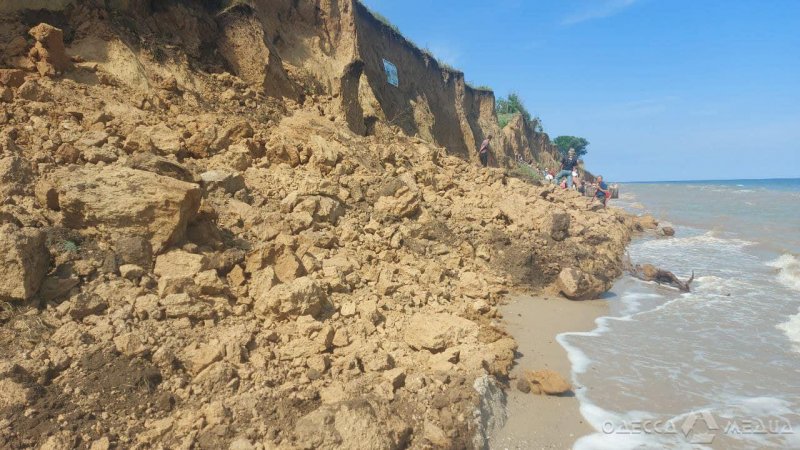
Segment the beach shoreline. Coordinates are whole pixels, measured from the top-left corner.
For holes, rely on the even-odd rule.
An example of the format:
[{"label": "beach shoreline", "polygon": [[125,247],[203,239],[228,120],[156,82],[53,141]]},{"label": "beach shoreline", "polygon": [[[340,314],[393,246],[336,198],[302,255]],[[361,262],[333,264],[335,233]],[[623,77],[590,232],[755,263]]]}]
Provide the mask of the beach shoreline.
[{"label": "beach shoreline", "polygon": [[572,382],[572,368],[566,351],[558,342],[556,338],[560,333],[590,331],[595,328],[596,319],[608,314],[608,304],[606,300],[573,301],[559,297],[547,296],[513,295],[501,309],[505,327],[518,343],[517,357],[511,373],[511,382],[507,394],[507,420],[504,426],[494,431],[490,441],[490,449],[569,449],[580,438],[595,431],[580,414],[580,403],[574,394],[563,396],[542,396],[523,393],[516,388],[516,381],[525,370],[535,370],[550,369],[556,371],[573,384],[573,392],[582,388]]}]

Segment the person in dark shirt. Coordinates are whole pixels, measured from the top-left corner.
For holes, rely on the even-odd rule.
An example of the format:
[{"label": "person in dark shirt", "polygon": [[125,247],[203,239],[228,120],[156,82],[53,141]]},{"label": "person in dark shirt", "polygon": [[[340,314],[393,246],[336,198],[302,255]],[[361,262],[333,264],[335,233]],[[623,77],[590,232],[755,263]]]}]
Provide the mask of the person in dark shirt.
[{"label": "person in dark shirt", "polygon": [[488,135],[481,145],[479,151],[479,156],[481,163],[483,167],[488,167],[490,142],[492,138],[492,135]]},{"label": "person in dark shirt", "polygon": [[602,203],[604,207],[607,205],[607,201],[611,196],[608,186],[603,180],[603,176],[597,176],[597,190],[595,194],[595,198]]},{"label": "person in dark shirt", "polygon": [[559,173],[555,177],[555,184],[558,185],[560,184],[562,179],[566,177],[567,179],[567,187],[572,189],[573,181],[573,169],[577,166],[578,162],[574,148],[570,148],[568,152],[567,156],[563,157],[561,163],[561,168]]}]

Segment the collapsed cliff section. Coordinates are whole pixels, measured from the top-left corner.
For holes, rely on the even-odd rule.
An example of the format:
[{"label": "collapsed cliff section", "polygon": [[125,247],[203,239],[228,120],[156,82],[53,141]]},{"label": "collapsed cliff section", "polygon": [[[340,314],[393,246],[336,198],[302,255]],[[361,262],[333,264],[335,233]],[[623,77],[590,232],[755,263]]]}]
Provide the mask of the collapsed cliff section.
[{"label": "collapsed cliff section", "polygon": [[[0,289],[0,447],[94,448],[465,448],[481,446],[485,423],[474,415],[483,398],[476,389],[506,379],[517,344],[497,326],[497,305],[509,290],[552,288],[581,298],[598,293],[618,275],[632,223],[625,214],[591,205],[577,194],[525,183],[500,169],[483,170],[436,143],[377,120],[371,134],[353,129],[342,82],[383,109],[355,55],[362,44],[350,34],[357,21],[352,3],[276,1],[222,8],[212,2],[145,2],[133,0],[102,5],[80,1],[57,11],[22,10],[0,16],[0,196],[1,277],[6,281]],[[494,103],[490,92],[463,90],[463,101],[479,113],[477,125],[458,123],[451,139],[478,125]],[[338,75],[335,68],[361,73],[349,80]]]},{"label": "collapsed cliff section", "polygon": [[[303,103],[306,96],[323,96],[332,98],[331,117],[342,117],[353,132],[363,135],[400,132],[437,144],[461,158],[477,161],[476,150],[485,137],[492,134],[495,159],[499,166],[511,166],[518,156],[554,166],[558,154],[546,135],[535,131],[532,124],[518,117],[502,131],[497,124],[494,94],[490,91],[475,89],[466,83],[462,72],[445,66],[376,17],[357,0],[329,1],[252,0],[245,2],[232,2],[221,0],[152,2],[144,0],[109,0],[106,12],[118,26],[118,30],[100,38],[101,30],[92,30],[81,51],[106,65],[105,69],[125,84],[146,92],[151,87],[130,53],[140,51],[163,64],[173,58],[187,58],[168,66],[165,77],[174,77],[183,84],[192,85],[199,82],[181,69],[183,62],[208,72],[231,72],[266,96]],[[64,14],[73,14],[91,1],[64,0],[40,12],[40,19],[49,15],[48,20],[62,26]],[[23,3],[5,4],[6,11],[25,11],[26,25],[33,26],[38,14]],[[387,77],[384,61],[396,66],[398,85],[392,85]],[[67,40],[81,39],[82,30],[65,30]],[[172,54],[176,46],[185,51],[184,55]],[[109,67],[108,60],[115,60],[118,67]]]}]

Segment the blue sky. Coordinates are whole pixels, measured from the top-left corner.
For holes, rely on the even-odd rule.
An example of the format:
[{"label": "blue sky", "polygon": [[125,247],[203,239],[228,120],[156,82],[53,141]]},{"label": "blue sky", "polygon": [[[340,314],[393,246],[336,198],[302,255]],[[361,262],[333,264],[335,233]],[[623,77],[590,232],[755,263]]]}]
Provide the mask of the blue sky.
[{"label": "blue sky", "polygon": [[540,116],[550,137],[566,134],[586,137],[591,143],[586,161],[592,171],[618,181],[800,177],[800,0],[507,0],[499,2],[480,0],[365,0],[367,5],[389,18],[405,35],[446,62],[464,71],[470,84],[492,86],[498,96],[516,90],[534,115]]}]

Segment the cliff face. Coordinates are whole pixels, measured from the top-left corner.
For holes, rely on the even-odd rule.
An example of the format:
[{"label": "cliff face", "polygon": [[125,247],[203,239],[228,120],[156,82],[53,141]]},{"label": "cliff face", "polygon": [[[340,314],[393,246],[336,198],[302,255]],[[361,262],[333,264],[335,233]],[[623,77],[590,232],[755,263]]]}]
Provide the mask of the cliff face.
[{"label": "cliff face", "polygon": [[[466,158],[474,155],[477,146],[491,129],[496,128],[494,117],[494,97],[491,92],[474,90],[466,85],[463,73],[442,66],[388,26],[379,21],[360,3],[354,0],[319,2],[311,9],[310,2],[276,2],[257,2],[255,7],[267,30],[272,30],[272,38],[284,63],[310,76],[323,94],[339,97],[341,112],[354,132],[364,135],[385,132],[394,126],[410,136],[417,136],[446,148],[448,152]],[[388,83],[384,59],[397,67],[399,86]]]},{"label": "cliff face", "polygon": [[[358,0],[253,0],[222,11],[215,9],[213,1],[180,4],[171,2],[154,3],[143,0],[111,0],[106,3],[112,12],[142,18],[147,31],[170,35],[195,57],[210,57],[201,53],[214,53],[222,58],[217,62],[249,82],[259,84],[264,93],[273,97],[300,100],[306,95],[336,97],[337,113],[345,118],[351,130],[362,135],[391,132],[393,128],[444,147],[449,153],[477,162],[476,148],[488,134],[495,136],[493,146],[498,164],[506,167],[518,155],[549,164],[554,153],[547,136],[535,132],[530,125],[518,119],[505,130],[499,130],[494,109],[494,92],[474,89],[467,85],[462,72],[445,67],[374,16]],[[37,3],[6,1],[3,7],[8,12],[45,7],[54,11],[72,10],[87,2],[64,1]],[[399,86],[389,84],[384,67],[384,59],[397,66]],[[144,81],[134,66],[119,78],[141,87]],[[131,44],[111,41],[102,52],[125,51]],[[237,46],[231,42],[248,42]]]},{"label": "cliff face", "polygon": [[509,155],[521,155],[526,161],[531,157],[544,168],[558,168],[560,159],[558,148],[551,142],[549,136],[545,133],[537,132],[534,124],[524,119],[521,115],[517,115],[510,120],[508,124],[503,130],[505,153]]}]

